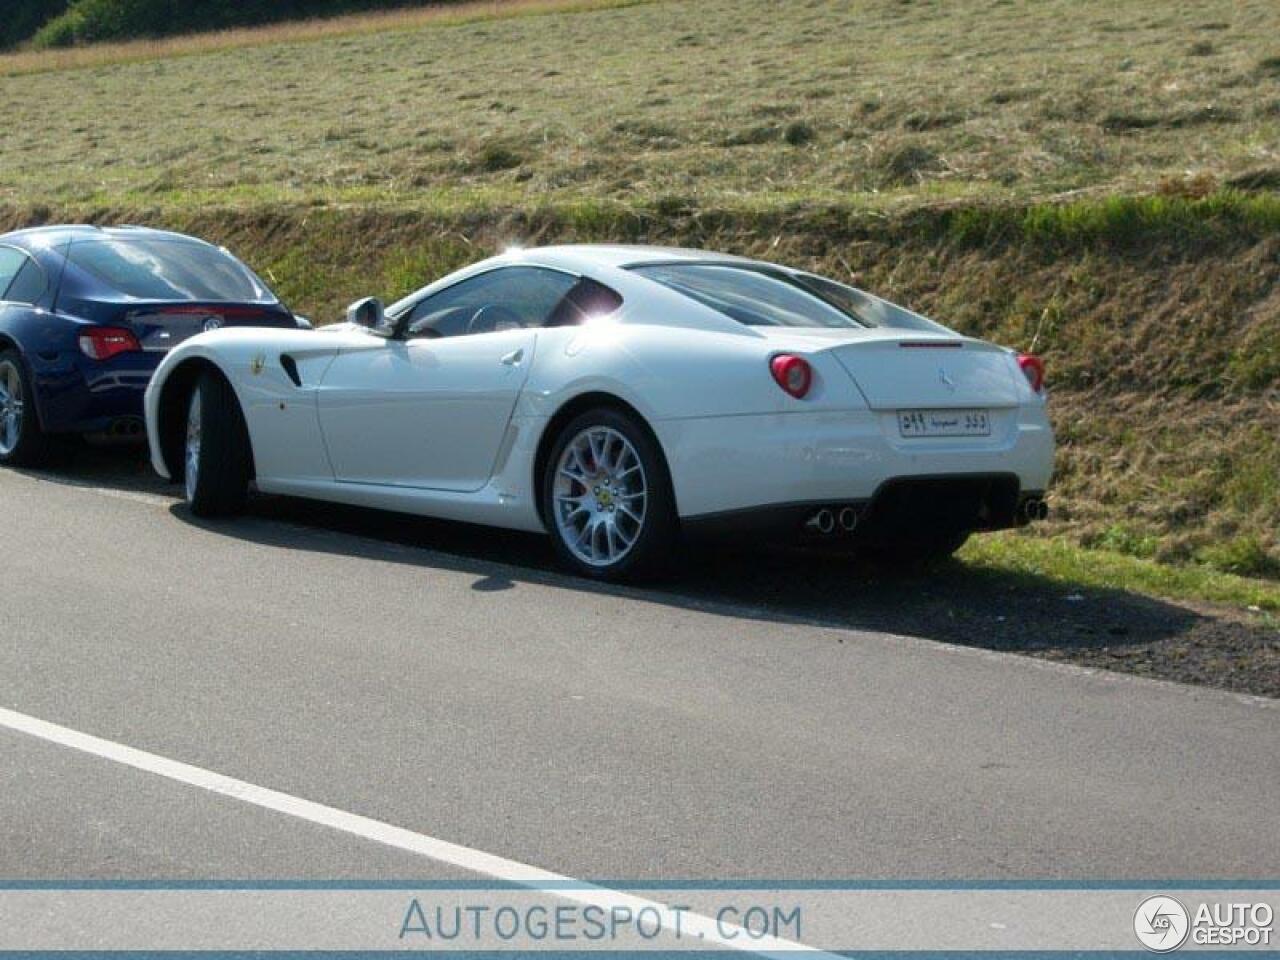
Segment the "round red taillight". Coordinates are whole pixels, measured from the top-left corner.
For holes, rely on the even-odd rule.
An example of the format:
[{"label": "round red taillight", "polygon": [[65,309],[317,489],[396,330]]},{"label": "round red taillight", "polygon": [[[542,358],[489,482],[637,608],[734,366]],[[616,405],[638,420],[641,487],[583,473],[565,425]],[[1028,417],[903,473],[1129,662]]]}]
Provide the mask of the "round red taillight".
[{"label": "round red taillight", "polygon": [[779,354],[770,360],[770,370],[774,379],[783,390],[796,399],[801,399],[808,393],[812,384],[812,369],[808,362],[799,356],[788,354]]},{"label": "round red taillight", "polygon": [[1017,359],[1018,364],[1033,390],[1038,393],[1042,391],[1045,380],[1045,363],[1040,357],[1029,354],[1020,354]]}]

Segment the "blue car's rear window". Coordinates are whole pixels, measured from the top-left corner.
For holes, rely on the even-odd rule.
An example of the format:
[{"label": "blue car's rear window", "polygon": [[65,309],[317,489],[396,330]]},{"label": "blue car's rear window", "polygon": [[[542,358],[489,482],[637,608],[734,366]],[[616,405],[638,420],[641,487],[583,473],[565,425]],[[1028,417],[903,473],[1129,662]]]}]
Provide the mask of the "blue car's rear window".
[{"label": "blue car's rear window", "polygon": [[141,238],[132,239],[110,238],[73,242],[66,252],[69,261],[126,298],[141,300],[275,303],[275,296],[247,267],[220,249],[196,242],[176,239]]}]

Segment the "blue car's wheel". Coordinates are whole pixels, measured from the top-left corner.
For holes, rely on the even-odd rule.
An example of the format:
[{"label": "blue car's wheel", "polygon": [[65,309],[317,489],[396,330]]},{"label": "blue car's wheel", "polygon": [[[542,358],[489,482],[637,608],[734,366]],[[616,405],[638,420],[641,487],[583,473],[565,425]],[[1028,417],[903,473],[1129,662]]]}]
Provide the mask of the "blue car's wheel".
[{"label": "blue car's wheel", "polygon": [[14,350],[0,351],[0,464],[20,466],[37,466],[47,458],[49,445],[46,437],[40,427],[30,386],[20,354]]},{"label": "blue car's wheel", "polygon": [[230,385],[220,375],[205,373],[198,382],[190,398],[184,440],[184,485],[187,503],[197,516],[214,516],[234,514],[243,508],[252,474],[252,460],[248,433],[238,401]]}]

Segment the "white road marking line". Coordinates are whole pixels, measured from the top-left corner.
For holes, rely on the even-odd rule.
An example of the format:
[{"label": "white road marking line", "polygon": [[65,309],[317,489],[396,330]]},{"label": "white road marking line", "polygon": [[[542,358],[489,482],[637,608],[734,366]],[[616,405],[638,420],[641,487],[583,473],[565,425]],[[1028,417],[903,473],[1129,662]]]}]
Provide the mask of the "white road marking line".
[{"label": "white road marking line", "polygon": [[118,487],[103,486],[88,480],[64,476],[52,477],[41,472],[25,471],[11,471],[10,475],[17,476],[30,481],[74,488],[106,497],[143,503],[160,506],[169,506],[178,501],[176,497],[155,493]]},{"label": "white road marking line", "polygon": [[828,957],[832,955],[792,941],[770,937],[752,940],[725,937],[720,923],[710,917],[686,911],[677,912],[664,904],[577,880],[567,876],[432,837],[244,781],[0,707],[0,726],[14,731],[214,793],[415,854],[468,871],[584,905],[596,906],[607,912],[616,907],[630,909],[633,915],[644,909],[658,910],[665,930],[681,929],[686,937],[697,938],[699,947],[717,947],[765,956],[801,952]]},{"label": "white road marking line", "polygon": [[109,498],[125,500],[165,507],[170,506],[177,501],[173,498],[165,497],[161,495],[142,492],[103,487],[89,484],[69,483],[67,485]]}]

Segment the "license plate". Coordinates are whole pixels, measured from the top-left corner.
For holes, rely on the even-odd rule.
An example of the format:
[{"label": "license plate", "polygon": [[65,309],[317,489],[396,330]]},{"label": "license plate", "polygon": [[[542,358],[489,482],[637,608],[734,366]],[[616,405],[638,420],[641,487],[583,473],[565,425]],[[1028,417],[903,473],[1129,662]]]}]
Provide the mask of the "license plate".
[{"label": "license plate", "polygon": [[904,437],[942,437],[987,436],[991,434],[990,414],[985,410],[911,410],[898,412],[900,434]]}]

